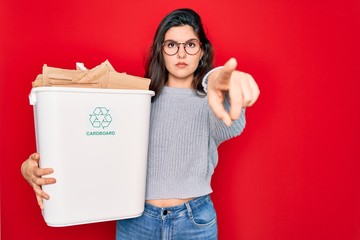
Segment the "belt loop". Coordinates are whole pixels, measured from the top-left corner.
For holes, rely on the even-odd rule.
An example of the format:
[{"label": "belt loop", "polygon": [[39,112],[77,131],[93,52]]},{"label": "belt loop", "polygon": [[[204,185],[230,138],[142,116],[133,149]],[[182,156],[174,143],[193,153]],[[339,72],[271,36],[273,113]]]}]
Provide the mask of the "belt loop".
[{"label": "belt loop", "polygon": [[188,214],[191,220],[193,218],[192,211],[191,207],[189,202],[186,202],[185,205],[187,209],[188,213]]}]

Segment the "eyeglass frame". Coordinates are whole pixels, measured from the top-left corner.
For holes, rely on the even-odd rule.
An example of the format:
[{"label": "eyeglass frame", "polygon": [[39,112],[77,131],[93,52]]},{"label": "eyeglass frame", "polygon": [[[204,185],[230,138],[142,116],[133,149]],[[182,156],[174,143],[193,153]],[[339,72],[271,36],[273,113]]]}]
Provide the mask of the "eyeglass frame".
[{"label": "eyeglass frame", "polygon": [[[187,54],[191,55],[195,55],[201,50],[202,44],[198,39],[194,38],[195,39],[190,39],[185,42],[182,43],[178,43],[178,42],[171,40],[167,40],[162,43],[162,48],[165,54],[169,56],[173,56],[177,54],[179,52],[180,46],[182,44],[184,46],[184,50]],[[199,49],[196,53],[192,54],[188,53],[186,49],[186,44],[192,41],[194,41],[194,40],[199,43]],[[167,42],[171,42],[177,45],[177,51],[173,54],[168,54],[164,49],[165,43]]]}]

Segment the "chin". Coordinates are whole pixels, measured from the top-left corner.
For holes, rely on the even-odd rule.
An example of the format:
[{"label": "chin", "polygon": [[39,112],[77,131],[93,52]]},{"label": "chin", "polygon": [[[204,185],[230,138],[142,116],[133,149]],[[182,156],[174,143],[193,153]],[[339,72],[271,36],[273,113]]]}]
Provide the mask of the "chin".
[{"label": "chin", "polygon": [[172,75],[173,78],[176,79],[185,81],[189,79],[191,79],[192,82],[193,78],[193,74],[189,74],[185,75],[186,74],[182,75],[178,74],[179,75]]},{"label": "chin", "polygon": [[174,73],[169,73],[175,78],[180,79],[184,79],[193,78],[194,74],[194,71],[188,71],[190,70],[184,71],[179,70],[177,71],[172,72]]}]

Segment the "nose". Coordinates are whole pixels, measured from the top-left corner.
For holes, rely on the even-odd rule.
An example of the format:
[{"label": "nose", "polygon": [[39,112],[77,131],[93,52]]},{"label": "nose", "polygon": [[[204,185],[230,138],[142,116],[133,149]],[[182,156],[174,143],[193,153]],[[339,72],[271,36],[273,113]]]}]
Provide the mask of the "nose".
[{"label": "nose", "polygon": [[185,44],[182,43],[178,45],[179,48],[177,56],[178,54],[178,58],[185,58],[187,54],[186,53],[185,48]]}]

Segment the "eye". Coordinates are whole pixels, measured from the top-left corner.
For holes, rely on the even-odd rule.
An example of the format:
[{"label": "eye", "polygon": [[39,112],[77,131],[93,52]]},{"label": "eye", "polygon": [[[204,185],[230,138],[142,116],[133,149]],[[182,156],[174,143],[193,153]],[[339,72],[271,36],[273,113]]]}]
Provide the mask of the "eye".
[{"label": "eye", "polygon": [[195,41],[191,41],[186,43],[186,47],[193,48],[195,48],[197,46],[197,42]]},{"label": "eye", "polygon": [[165,45],[169,48],[172,48],[177,47],[177,44],[174,42],[169,42]]}]

